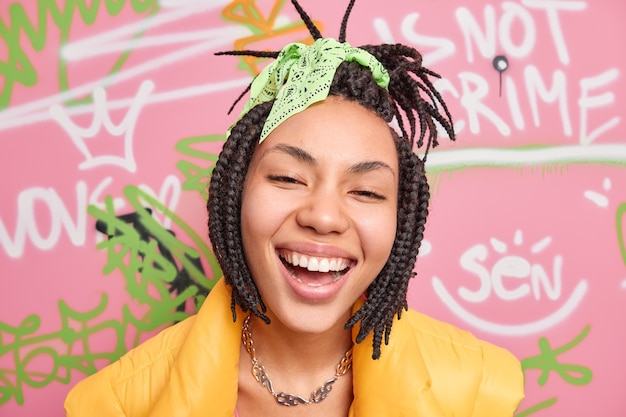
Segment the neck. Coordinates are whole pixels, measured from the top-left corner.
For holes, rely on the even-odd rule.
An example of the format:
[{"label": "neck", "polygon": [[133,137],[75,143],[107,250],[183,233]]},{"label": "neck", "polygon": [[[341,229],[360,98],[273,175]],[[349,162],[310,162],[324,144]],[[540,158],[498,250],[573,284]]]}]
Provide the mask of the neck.
[{"label": "neck", "polygon": [[[250,353],[244,344],[241,345],[241,358],[239,366],[239,391],[237,407],[245,415],[303,416],[346,416],[353,398],[352,391],[352,373],[350,367],[344,363],[341,372],[337,367],[352,345],[350,332],[343,329],[343,323],[335,329],[319,334],[292,331],[276,319],[268,326],[257,318],[251,317],[248,328],[256,359],[263,370],[263,379],[267,385],[260,386],[253,365]],[[314,402],[300,405],[295,409],[278,405],[280,401],[268,392],[267,387],[272,387],[281,399],[289,398],[299,402],[292,396],[301,397],[304,401],[309,400]],[[332,396],[326,384],[332,380]],[[340,374],[340,378],[335,378],[336,373]],[[317,402],[314,398],[320,398],[325,396]]]},{"label": "neck", "polygon": [[270,372],[280,372],[280,368],[287,364],[290,373],[300,373],[310,375],[320,372],[327,378],[331,378],[338,363],[352,346],[352,338],[351,331],[343,329],[345,321],[339,322],[330,329],[322,333],[305,333],[292,330],[275,318],[271,317],[271,324],[267,325],[256,317],[252,317],[250,321],[250,327],[258,360],[264,364]]}]

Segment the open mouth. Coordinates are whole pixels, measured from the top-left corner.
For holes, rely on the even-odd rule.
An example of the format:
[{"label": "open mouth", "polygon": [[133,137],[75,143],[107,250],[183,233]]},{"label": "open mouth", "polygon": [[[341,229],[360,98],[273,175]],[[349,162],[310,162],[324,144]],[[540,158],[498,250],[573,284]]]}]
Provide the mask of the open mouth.
[{"label": "open mouth", "polygon": [[311,287],[318,287],[335,282],[342,278],[352,266],[353,261],[345,258],[331,258],[310,256],[291,251],[279,250],[279,257],[292,277],[297,281]]}]

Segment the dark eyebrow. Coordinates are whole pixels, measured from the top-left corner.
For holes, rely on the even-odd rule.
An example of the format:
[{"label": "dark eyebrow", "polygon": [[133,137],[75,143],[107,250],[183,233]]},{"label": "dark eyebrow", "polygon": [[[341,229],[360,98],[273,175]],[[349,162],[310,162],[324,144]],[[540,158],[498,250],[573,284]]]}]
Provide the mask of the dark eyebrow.
[{"label": "dark eyebrow", "polygon": [[[312,166],[317,165],[317,160],[309,153],[303,149],[295,146],[284,144],[278,144],[270,149],[265,153],[274,152],[281,152],[291,156],[296,159]],[[391,167],[387,163],[380,161],[362,161],[364,162],[359,162],[351,166],[347,169],[347,172],[352,173],[363,173],[375,171],[381,169],[387,169],[395,178],[395,173]]]},{"label": "dark eyebrow", "polygon": [[293,157],[298,160],[306,163],[313,166],[317,164],[317,162],[313,156],[301,148],[285,144],[278,144],[267,151],[266,153],[276,151],[285,153]]},{"label": "dark eyebrow", "polygon": [[386,169],[390,171],[395,176],[393,169],[387,164],[381,161],[365,161],[352,165],[348,170],[348,172],[353,173],[362,173],[375,171],[381,169]]}]

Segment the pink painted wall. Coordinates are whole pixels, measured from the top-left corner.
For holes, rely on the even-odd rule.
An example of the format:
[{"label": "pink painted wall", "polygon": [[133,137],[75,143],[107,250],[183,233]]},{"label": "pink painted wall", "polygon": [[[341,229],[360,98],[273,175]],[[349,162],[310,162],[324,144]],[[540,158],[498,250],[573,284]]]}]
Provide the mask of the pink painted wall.
[{"label": "pink painted wall", "polygon": [[[243,47],[260,50],[307,36],[288,1],[257,1],[258,15],[247,1],[202,1],[120,2],[52,1],[0,2],[0,284],[0,416],[61,416],[64,396],[75,383],[186,313],[175,309],[182,302],[190,313],[218,273],[205,236],[204,186],[224,132],[235,116],[226,116],[228,107],[250,80],[251,67],[260,63],[213,56],[213,52]],[[622,358],[626,347],[626,59],[622,43],[626,36],[626,3],[617,0],[548,2],[535,0],[450,2],[387,0],[381,8],[362,0],[355,5],[347,37],[354,44],[400,41],[422,49],[426,66],[446,76],[438,84],[455,117],[459,139],[432,152],[428,158],[434,193],[426,243],[410,293],[410,305],[511,349],[521,360],[525,369],[527,395],[517,416],[625,416],[626,361]],[[344,4],[301,0],[327,36],[337,35]],[[500,80],[492,59],[503,54],[509,63]]]}]

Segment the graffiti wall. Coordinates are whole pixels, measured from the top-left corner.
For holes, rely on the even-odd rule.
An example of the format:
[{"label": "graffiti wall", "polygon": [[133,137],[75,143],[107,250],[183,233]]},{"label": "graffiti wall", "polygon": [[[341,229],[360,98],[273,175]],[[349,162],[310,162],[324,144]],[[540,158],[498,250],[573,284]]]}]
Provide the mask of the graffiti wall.
[{"label": "graffiti wall", "polygon": [[[208,0],[200,1],[0,0],[0,416],[63,416],[63,398],[73,385],[161,329],[193,313],[220,274],[206,237],[205,188],[226,130],[235,117],[226,112],[264,61],[214,56],[217,51],[236,49],[273,49],[288,42],[305,40],[308,33],[287,0]],[[359,1],[354,8],[346,36],[354,44],[404,42],[423,50],[425,65],[444,76],[436,82],[455,117],[458,141],[443,144],[429,155],[429,174],[433,190],[431,216],[410,292],[411,306],[510,349],[523,362],[527,395],[516,416],[625,416],[626,360],[626,119],[626,61],[622,43],[626,36],[626,4],[619,0],[405,1]],[[301,1],[326,36],[337,36],[345,2]]]}]

